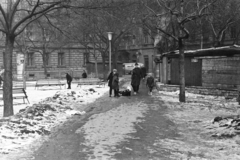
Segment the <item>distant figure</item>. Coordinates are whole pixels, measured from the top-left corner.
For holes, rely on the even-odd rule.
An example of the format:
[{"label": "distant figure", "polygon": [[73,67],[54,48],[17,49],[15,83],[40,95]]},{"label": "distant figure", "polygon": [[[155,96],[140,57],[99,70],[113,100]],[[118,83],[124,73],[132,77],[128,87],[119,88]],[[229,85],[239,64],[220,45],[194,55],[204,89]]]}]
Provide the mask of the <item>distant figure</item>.
[{"label": "distant figure", "polygon": [[83,78],[87,78],[87,74],[85,70],[83,70],[82,77]]},{"label": "distant figure", "polygon": [[149,90],[148,94],[151,95],[152,95],[152,92],[153,88],[155,85],[154,76],[153,78],[152,73],[149,73],[147,77],[146,84],[146,85],[149,89]]},{"label": "distant figure", "polygon": [[68,86],[67,90],[68,89],[71,89],[71,86],[72,78],[67,72],[66,74],[66,78]]},{"label": "distant figure", "polygon": [[114,97],[119,97],[119,74],[118,74],[116,69],[113,69],[113,74],[112,85],[112,89],[114,89]]},{"label": "distant figure", "polygon": [[109,97],[111,97],[112,93],[112,84],[113,76],[113,72],[110,72],[110,73],[107,79],[109,88]]},{"label": "distant figure", "polygon": [[135,96],[137,94],[139,90],[139,86],[141,81],[142,75],[141,70],[138,65],[138,63],[135,63],[135,67],[132,72],[131,83],[134,93]]},{"label": "distant figure", "polygon": [[147,75],[146,72],[146,67],[143,66],[139,69],[141,69],[142,77],[144,80]]}]

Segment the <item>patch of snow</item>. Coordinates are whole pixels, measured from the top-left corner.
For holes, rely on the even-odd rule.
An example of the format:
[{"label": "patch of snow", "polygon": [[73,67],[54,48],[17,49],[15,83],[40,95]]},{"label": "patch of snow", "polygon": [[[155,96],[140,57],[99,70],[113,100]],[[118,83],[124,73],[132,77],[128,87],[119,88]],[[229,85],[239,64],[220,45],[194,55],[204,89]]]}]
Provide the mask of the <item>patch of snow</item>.
[{"label": "patch of snow", "polygon": [[[76,87],[73,83],[72,90],[64,89],[60,90],[52,87],[36,90],[32,87],[27,88],[27,94],[29,97],[30,104],[25,104],[17,105],[15,100],[14,111],[15,115],[10,117],[0,119],[0,154],[1,160],[17,160],[21,157],[31,157],[31,153],[41,145],[47,136],[44,136],[51,133],[51,129],[59,125],[65,121],[70,117],[74,115],[80,116],[85,114],[84,108],[86,104],[94,102],[98,98],[107,92],[109,88],[107,87],[88,86]],[[21,103],[19,100],[17,103]],[[3,110],[3,106],[0,109]],[[0,113],[2,114],[2,110]],[[22,111],[19,113],[17,112]]]},{"label": "patch of snow", "polygon": [[[141,121],[138,117],[144,117],[144,113],[148,111],[148,105],[142,102],[134,103],[130,105],[122,104],[122,105],[107,112],[98,114],[91,116],[88,122],[83,126],[76,131],[76,133],[84,133],[85,142],[84,145],[91,148],[84,151],[87,152],[93,152],[95,159],[113,159],[112,155],[121,152],[114,147],[127,138],[131,138],[128,133],[132,133],[136,132],[135,127],[134,129],[134,124]],[[91,155],[87,158],[92,159]]]}]

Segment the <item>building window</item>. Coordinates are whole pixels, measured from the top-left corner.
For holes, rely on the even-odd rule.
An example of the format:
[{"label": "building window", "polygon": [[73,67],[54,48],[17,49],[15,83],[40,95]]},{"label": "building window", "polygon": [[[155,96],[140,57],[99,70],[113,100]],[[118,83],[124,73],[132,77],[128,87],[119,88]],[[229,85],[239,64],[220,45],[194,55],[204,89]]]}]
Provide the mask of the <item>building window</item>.
[{"label": "building window", "polygon": [[62,66],[65,65],[64,62],[64,54],[65,53],[62,52],[58,53],[58,66]]},{"label": "building window", "polygon": [[50,53],[45,53],[45,58],[46,66],[49,66],[50,64]]},{"label": "building window", "polygon": [[132,62],[137,62],[137,55],[133,54],[135,55],[132,55]]},{"label": "building window", "polygon": [[118,57],[118,61],[122,62],[122,56],[120,54]]},{"label": "building window", "polygon": [[83,65],[86,66],[86,63],[89,62],[89,53],[84,53],[83,61]]},{"label": "building window", "polygon": [[33,52],[29,52],[28,54],[27,52],[27,65],[29,66],[33,66],[34,64],[34,53]]},{"label": "building window", "polygon": [[149,56],[148,55],[144,55],[144,65],[146,69],[146,72],[149,72]]},{"label": "building window", "polygon": [[144,43],[147,44],[148,44],[148,35],[144,35]]}]

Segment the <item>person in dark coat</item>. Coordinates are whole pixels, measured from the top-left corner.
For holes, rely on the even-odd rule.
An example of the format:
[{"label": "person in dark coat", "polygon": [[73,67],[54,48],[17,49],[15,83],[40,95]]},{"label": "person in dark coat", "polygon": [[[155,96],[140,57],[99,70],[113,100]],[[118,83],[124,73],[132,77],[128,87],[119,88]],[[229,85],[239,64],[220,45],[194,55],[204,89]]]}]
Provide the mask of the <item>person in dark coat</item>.
[{"label": "person in dark coat", "polygon": [[66,78],[68,86],[67,90],[68,89],[71,89],[71,86],[72,78],[67,72],[66,74]]},{"label": "person in dark coat", "polygon": [[113,69],[113,75],[112,84],[112,88],[114,91],[114,97],[119,97],[119,74],[118,74],[116,69]]},{"label": "person in dark coat", "polygon": [[111,97],[113,88],[112,87],[113,73],[114,72],[110,72],[110,73],[107,79],[109,88],[109,97]]},{"label": "person in dark coat", "polygon": [[152,91],[155,85],[155,81],[153,75],[152,77],[152,73],[149,73],[147,77],[146,84],[146,85],[149,89],[149,90],[148,94],[151,95],[152,95]]},{"label": "person in dark coat", "polygon": [[87,78],[87,74],[85,70],[83,70],[82,78]]},{"label": "person in dark coat", "polygon": [[138,65],[138,63],[135,63],[135,67],[132,72],[131,81],[131,83],[134,93],[135,96],[137,92],[138,94],[139,88],[139,86],[141,81],[142,75],[141,70]]}]

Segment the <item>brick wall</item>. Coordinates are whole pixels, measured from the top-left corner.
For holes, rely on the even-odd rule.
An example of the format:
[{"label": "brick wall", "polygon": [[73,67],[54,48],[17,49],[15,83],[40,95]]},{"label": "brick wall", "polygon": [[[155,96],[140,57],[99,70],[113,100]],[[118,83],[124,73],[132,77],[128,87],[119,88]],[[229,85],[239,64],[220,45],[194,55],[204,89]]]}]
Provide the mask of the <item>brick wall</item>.
[{"label": "brick wall", "polygon": [[202,62],[202,85],[206,87],[228,88],[235,88],[240,87],[240,57],[226,57],[228,58],[210,59],[203,59]]}]

